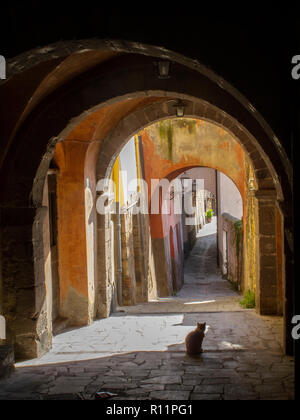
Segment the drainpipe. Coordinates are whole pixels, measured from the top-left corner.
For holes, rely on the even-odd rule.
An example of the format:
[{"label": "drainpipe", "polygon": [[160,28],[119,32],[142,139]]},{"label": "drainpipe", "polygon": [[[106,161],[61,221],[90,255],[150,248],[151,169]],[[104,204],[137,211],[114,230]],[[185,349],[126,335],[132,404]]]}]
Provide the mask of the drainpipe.
[{"label": "drainpipe", "polygon": [[120,182],[121,182],[120,177],[120,162],[118,157],[114,165],[113,170],[113,179],[116,186],[115,196],[116,214],[115,239],[116,259],[115,257],[116,271],[116,277],[117,297],[118,305],[122,307],[122,255],[121,220],[120,209],[121,205],[120,204],[120,191],[121,187]]},{"label": "drainpipe", "polygon": [[219,202],[218,185],[218,172],[219,171],[215,170],[215,177],[216,195],[216,206],[217,224],[217,266],[220,267],[219,254],[219,238],[218,234],[219,234],[218,230],[219,222]]}]

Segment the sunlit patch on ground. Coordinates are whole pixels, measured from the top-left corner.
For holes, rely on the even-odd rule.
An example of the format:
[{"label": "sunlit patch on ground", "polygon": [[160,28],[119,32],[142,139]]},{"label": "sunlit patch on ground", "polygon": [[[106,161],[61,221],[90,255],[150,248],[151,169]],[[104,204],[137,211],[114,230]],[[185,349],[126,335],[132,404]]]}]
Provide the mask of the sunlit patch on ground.
[{"label": "sunlit patch on ground", "polygon": [[[282,317],[261,317],[253,310],[242,310],[239,304],[240,296],[230,288],[227,282],[221,278],[215,266],[211,264],[211,253],[215,252],[214,237],[210,235],[199,239],[185,266],[186,283],[178,295],[134,307],[124,307],[109,318],[96,321],[92,325],[78,329],[71,329],[55,337],[52,350],[42,358],[17,364],[16,372],[8,379],[0,382],[0,399],[41,399],[62,398],[77,399],[78,392],[84,399],[93,399],[96,392],[102,390],[113,392],[118,395],[113,399],[174,399],[179,400],[198,399],[203,400],[234,399],[293,399],[294,379],[294,359],[283,355],[282,342]],[[203,344],[204,352],[197,357],[188,357],[185,352],[185,336],[195,328],[197,322],[207,322],[206,334]],[[199,261],[201,252],[206,258]],[[201,261],[201,276],[199,276],[199,265]]]}]

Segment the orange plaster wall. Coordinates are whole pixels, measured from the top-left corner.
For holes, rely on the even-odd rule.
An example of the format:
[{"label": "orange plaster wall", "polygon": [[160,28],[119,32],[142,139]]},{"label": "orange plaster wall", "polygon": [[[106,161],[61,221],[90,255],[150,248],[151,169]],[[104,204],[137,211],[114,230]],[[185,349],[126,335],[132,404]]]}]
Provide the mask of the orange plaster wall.
[{"label": "orange plaster wall", "polygon": [[[101,109],[89,115],[73,129],[64,142],[58,143],[55,153],[54,159],[60,171],[58,179],[58,235],[61,306],[69,300],[68,294],[71,290],[82,298],[84,303],[81,309],[81,318],[84,323],[89,323],[95,313],[95,292],[97,288],[96,269],[97,258],[96,239],[97,232],[95,208],[89,204],[87,209],[87,196],[89,202],[95,200],[96,178],[96,171],[99,153],[103,140],[122,118],[142,106],[160,99],[154,98],[128,100]],[[202,144],[202,153],[199,153],[195,139],[191,139],[191,147],[188,142],[188,154],[184,145],[179,146],[184,153],[177,161],[162,157],[154,140],[145,129],[141,132],[145,166],[146,181],[151,185],[151,178],[167,178],[171,173],[195,166],[203,166],[212,167],[225,173],[232,178],[243,195],[245,175],[243,166],[244,160],[243,148],[222,130],[216,133],[218,140],[214,148],[211,137],[206,144]],[[180,225],[180,215],[173,215],[162,219],[161,215],[150,215],[151,236],[155,238],[163,238],[169,235],[170,229]],[[96,241],[94,248],[90,242]],[[204,122],[200,122],[198,126],[203,126]],[[149,188],[149,203],[151,198]]]},{"label": "orange plaster wall", "polygon": [[[58,224],[59,270],[60,279],[61,309],[71,288],[79,295],[87,299],[88,304],[81,320],[88,323],[93,316],[94,310],[93,305],[95,280],[95,267],[97,255],[96,247],[86,242],[90,240],[96,241],[96,217],[94,205],[86,208],[87,195],[93,202],[96,195],[96,170],[99,152],[103,140],[122,118],[139,108],[155,101],[160,101],[162,98],[137,98],[123,101],[100,109],[90,114],[71,131],[64,142],[58,142],[54,155],[54,161],[59,168],[59,174],[57,182]],[[87,180],[89,184],[89,190],[87,194]],[[89,251],[94,255],[86,255]],[[87,228],[90,232],[87,238]]]},{"label": "orange plaster wall", "polygon": [[58,189],[57,193],[58,201],[58,232],[59,254],[59,271],[60,277],[61,303],[66,298],[71,285],[80,294],[84,296],[88,296],[87,284],[85,280],[87,275],[86,268],[86,264],[81,263],[86,260],[86,242],[84,225],[81,221],[85,219],[85,203],[83,177],[84,164],[86,151],[88,147],[89,143],[67,141],[57,145],[55,156],[57,162],[60,162],[60,171],[58,181]]},{"label": "orange plaster wall", "polygon": [[[207,149],[207,153],[199,153],[197,146],[175,162],[170,159],[163,158],[157,148],[158,138],[153,136],[151,138],[146,128],[139,135],[141,136],[144,156],[145,168],[145,177],[148,184],[148,196],[149,204],[151,201],[151,178],[159,179],[168,178],[170,173],[179,172],[183,169],[186,169],[195,166],[202,166],[214,168],[226,174],[235,183],[241,194],[245,207],[246,199],[246,188],[245,153],[243,149],[236,140],[223,130],[221,128],[217,128],[211,124],[202,121],[197,125],[209,124],[207,129],[216,130],[216,141],[214,145],[210,137],[209,139],[201,138],[202,146],[202,151]],[[161,215],[150,215],[151,231],[152,237],[159,238],[165,237],[171,225],[175,226],[180,220],[169,220],[165,217],[163,221]],[[165,222],[169,225],[164,227]],[[191,138],[191,142],[196,140]]]}]

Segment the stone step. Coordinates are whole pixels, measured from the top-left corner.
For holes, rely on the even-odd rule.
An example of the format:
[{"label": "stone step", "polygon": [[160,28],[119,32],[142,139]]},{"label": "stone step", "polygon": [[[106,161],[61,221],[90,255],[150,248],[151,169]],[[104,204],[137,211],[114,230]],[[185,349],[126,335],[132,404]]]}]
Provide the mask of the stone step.
[{"label": "stone step", "polygon": [[14,358],[14,351],[12,346],[6,345],[1,345],[0,348],[0,379],[6,378],[13,372],[15,359]]}]

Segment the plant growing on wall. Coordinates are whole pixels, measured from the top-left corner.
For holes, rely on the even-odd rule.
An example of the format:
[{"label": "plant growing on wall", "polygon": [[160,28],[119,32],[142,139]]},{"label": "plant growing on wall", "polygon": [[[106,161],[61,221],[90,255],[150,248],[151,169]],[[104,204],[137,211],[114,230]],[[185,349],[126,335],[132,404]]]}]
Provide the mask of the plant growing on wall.
[{"label": "plant growing on wall", "polygon": [[244,296],[242,301],[240,301],[240,305],[245,308],[249,309],[251,308],[255,308],[256,305],[255,300],[255,293],[252,291],[249,290],[245,292]]},{"label": "plant growing on wall", "polygon": [[175,120],[175,125],[179,128],[187,128],[190,134],[195,134],[196,132],[197,121],[196,120],[192,120],[186,119],[182,118],[184,119],[179,119]]},{"label": "plant growing on wall", "polygon": [[243,219],[240,220],[234,223],[235,235],[236,253],[237,257],[239,256],[240,244],[240,240],[242,236],[243,228]]},{"label": "plant growing on wall", "polygon": [[207,221],[210,222],[213,216],[213,211],[214,210],[211,209],[207,210],[206,215]]},{"label": "plant growing on wall", "polygon": [[172,159],[173,150],[173,146],[174,128],[172,122],[173,121],[167,120],[166,121],[162,121],[159,125],[159,129],[160,137],[162,140],[167,142],[168,153],[169,159]]}]

